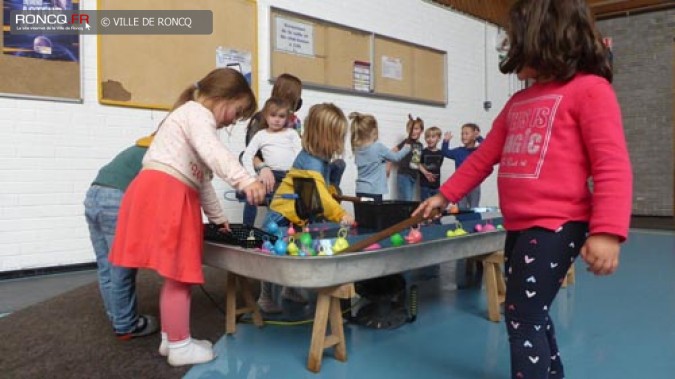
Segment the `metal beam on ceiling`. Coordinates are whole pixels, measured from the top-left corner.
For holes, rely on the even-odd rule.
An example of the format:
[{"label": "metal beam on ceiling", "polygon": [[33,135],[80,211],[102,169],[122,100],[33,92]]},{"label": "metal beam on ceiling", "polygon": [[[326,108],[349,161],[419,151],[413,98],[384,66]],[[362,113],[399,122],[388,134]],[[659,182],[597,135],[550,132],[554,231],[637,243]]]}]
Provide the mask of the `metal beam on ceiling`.
[{"label": "metal beam on ceiling", "polygon": [[[587,0],[588,3],[595,16],[599,20],[623,16],[640,13],[670,9],[675,8],[675,0]],[[508,13],[509,9],[516,0],[431,0],[434,2],[458,11],[492,23],[501,26],[506,26],[508,18]]]}]

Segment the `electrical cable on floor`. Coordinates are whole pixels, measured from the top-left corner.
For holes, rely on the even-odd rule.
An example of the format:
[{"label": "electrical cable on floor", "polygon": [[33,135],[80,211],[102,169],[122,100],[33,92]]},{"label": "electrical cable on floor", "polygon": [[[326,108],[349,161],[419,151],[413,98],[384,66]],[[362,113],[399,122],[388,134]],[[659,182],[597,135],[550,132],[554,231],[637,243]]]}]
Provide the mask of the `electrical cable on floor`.
[{"label": "electrical cable on floor", "polygon": [[[295,321],[284,321],[264,320],[263,318],[263,323],[267,325],[286,326],[294,326],[313,323],[314,319],[301,320]],[[200,288],[204,294],[219,311],[226,317],[226,312],[215,300],[208,292],[203,285],[199,285]],[[252,320],[243,320],[240,318],[244,315],[239,315],[237,318],[237,322],[246,323],[252,323]],[[343,315],[349,313],[354,307],[354,305],[341,312]],[[359,299],[356,305],[357,305],[364,299]]]},{"label": "electrical cable on floor", "polygon": [[226,314],[225,310],[218,304],[208,292],[205,288],[203,284],[200,284],[200,288],[204,294],[220,312],[224,315]]}]

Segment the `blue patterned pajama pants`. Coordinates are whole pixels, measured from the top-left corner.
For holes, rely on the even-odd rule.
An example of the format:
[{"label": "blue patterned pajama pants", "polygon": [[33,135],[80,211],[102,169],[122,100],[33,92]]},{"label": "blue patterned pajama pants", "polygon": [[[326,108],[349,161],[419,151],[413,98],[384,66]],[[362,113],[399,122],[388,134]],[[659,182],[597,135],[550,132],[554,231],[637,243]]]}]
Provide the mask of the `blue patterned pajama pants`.
[{"label": "blue patterned pajama pants", "polygon": [[513,379],[556,379],[564,377],[563,367],[557,345],[554,327],[549,314],[551,304],[559,290],[569,268],[576,258],[587,236],[588,224],[584,222],[569,222],[554,231],[541,228],[533,228],[521,231],[507,233],[505,248],[505,266],[507,285],[505,308],[506,325],[509,338],[511,361],[511,375]]}]

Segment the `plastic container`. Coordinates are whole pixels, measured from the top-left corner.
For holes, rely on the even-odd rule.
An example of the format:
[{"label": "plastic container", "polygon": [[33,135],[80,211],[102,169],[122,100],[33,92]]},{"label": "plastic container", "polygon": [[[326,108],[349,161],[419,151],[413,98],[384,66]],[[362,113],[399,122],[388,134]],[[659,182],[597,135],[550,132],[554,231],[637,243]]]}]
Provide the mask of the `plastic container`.
[{"label": "plastic container", "polygon": [[260,248],[265,240],[266,239],[273,243],[275,243],[278,238],[274,235],[257,228],[241,224],[230,224],[231,233],[223,233],[219,231],[219,226],[211,223],[206,223],[204,226],[204,239],[208,241],[234,245],[246,248]]},{"label": "plastic container", "polygon": [[379,231],[409,218],[412,212],[419,206],[420,202],[411,201],[385,200],[381,202],[358,202],[354,203],[355,218],[359,228],[365,228],[374,231]]}]

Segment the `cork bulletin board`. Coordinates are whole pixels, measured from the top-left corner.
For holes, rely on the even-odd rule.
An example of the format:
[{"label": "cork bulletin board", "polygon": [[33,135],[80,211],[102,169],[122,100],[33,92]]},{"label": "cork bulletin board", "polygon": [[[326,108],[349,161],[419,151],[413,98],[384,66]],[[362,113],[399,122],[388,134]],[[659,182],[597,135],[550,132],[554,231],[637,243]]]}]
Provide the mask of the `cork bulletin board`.
[{"label": "cork bulletin board", "polygon": [[257,11],[255,1],[249,0],[99,0],[97,9],[106,10],[181,10],[211,10],[213,14],[213,33],[209,35],[99,35],[98,46],[98,82],[99,100],[101,104],[158,109],[170,109],[179,94],[184,88],[198,80],[216,67],[216,51],[218,47],[251,53],[251,86],[257,93]]},{"label": "cork bulletin board", "polygon": [[[364,62],[370,62],[370,33],[295,14],[273,9],[271,13],[271,40],[272,44],[271,59],[271,67],[272,77],[276,77],[283,73],[289,73],[301,78],[303,84],[323,86],[346,90],[351,90],[353,82],[353,69],[355,61]],[[312,33],[313,51],[302,51],[298,53],[293,53],[275,48],[278,31],[282,22],[288,22],[306,26]]]},{"label": "cork bulletin board", "polygon": [[375,59],[378,64],[378,68],[375,73],[376,77],[375,84],[375,89],[377,93],[392,95],[407,96],[412,96],[413,80],[412,75],[413,71],[413,46],[401,42],[378,36],[375,40]]},{"label": "cork bulletin board", "polygon": [[447,91],[446,58],[446,54],[437,50],[414,46],[412,52],[413,64],[414,70],[412,74],[412,91],[411,96],[415,98],[437,102],[446,102]]},{"label": "cork bulletin board", "polygon": [[[446,52],[398,40],[342,25],[279,9],[272,8],[270,23],[270,78],[274,79],[283,73],[289,73],[301,78],[304,87],[331,90],[353,94],[396,99],[444,106],[447,102]],[[365,71],[365,78],[358,83],[357,72]]]},{"label": "cork bulletin board", "polygon": [[[81,101],[81,38],[77,36],[56,36],[52,35],[42,36],[16,36],[10,34],[9,11],[18,9],[13,8],[4,1],[0,1],[7,16],[3,18],[3,38],[0,38],[0,80],[0,96],[32,98],[40,99],[77,102]],[[51,41],[48,54],[43,50],[35,50],[41,37]],[[79,7],[79,1],[72,1],[73,7]]]}]

